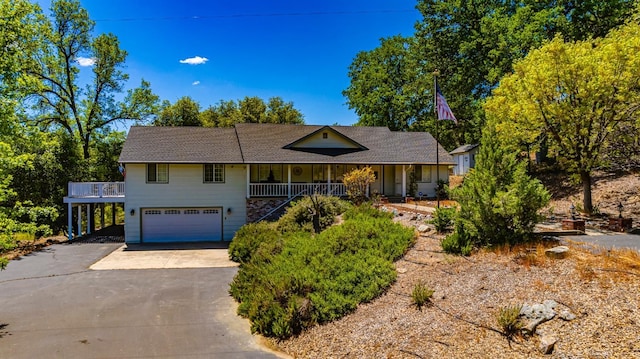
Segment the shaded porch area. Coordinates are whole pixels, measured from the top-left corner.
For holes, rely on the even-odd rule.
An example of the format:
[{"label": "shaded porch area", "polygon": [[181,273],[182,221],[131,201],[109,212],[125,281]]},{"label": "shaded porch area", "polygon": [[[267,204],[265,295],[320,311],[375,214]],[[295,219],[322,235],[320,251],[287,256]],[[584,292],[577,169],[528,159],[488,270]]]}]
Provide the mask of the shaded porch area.
[{"label": "shaded porch area", "polygon": [[[406,197],[409,190],[409,179],[410,173],[416,170],[416,166],[407,164],[402,165],[392,164],[387,165],[349,164],[341,164],[252,164],[247,166],[247,198],[293,198],[303,195],[318,193],[323,195],[342,196],[347,196],[346,186],[342,183],[344,175],[352,170],[370,166],[374,172],[375,180],[368,188],[369,193],[378,193],[382,195],[393,197]],[[425,165],[418,168],[422,175],[423,167],[427,168],[426,176],[420,176],[420,180],[428,187],[432,181],[430,166]]]},{"label": "shaded porch area", "polygon": [[[116,225],[116,208],[119,203],[125,204],[125,182],[68,182],[68,196],[63,198],[63,202],[67,204],[68,232],[68,240],[80,237],[84,234],[89,235],[96,223],[92,223],[94,216],[90,215],[97,204],[100,211],[99,219],[101,228],[105,228],[105,205],[111,204],[111,225]],[[77,224],[74,233],[73,219],[74,213],[75,208]],[[83,232],[83,222],[86,223],[86,231]]]}]

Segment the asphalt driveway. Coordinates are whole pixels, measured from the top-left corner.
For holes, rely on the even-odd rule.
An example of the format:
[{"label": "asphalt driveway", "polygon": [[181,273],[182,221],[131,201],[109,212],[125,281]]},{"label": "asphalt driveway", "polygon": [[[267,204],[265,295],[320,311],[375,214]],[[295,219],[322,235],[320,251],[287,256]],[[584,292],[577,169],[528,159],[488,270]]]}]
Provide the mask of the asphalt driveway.
[{"label": "asphalt driveway", "polygon": [[11,262],[5,271],[0,272],[0,358],[278,358],[274,354],[263,351],[249,331],[249,323],[235,315],[235,303],[227,292],[228,284],[238,270],[234,267],[214,268],[104,270],[96,271],[88,269],[91,265],[123,244],[58,244]]}]

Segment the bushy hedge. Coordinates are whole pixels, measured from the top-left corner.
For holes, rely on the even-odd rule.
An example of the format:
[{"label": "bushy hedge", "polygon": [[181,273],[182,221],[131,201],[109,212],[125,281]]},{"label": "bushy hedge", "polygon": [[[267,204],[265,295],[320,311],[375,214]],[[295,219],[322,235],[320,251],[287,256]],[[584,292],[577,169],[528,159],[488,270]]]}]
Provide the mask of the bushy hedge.
[{"label": "bushy hedge", "polygon": [[[397,277],[392,261],[401,256],[414,241],[414,231],[391,221],[390,216],[371,209],[355,207],[345,213],[345,222],[338,226],[333,226],[316,235],[306,231],[286,232],[280,237],[281,241],[266,241],[258,245],[249,261],[243,262],[238,273],[231,284],[230,293],[240,304],[237,313],[251,320],[253,332],[284,339],[316,324],[335,320],[354,310],[359,303],[370,301],[381,294]],[[241,231],[240,235],[252,235],[255,226],[250,230]],[[274,242],[282,245],[274,250]],[[259,254],[264,250],[268,255]],[[237,235],[236,239],[244,240]]]},{"label": "bushy hedge", "polygon": [[270,222],[260,222],[256,223],[250,223],[243,226],[236,232],[235,236],[229,246],[228,252],[231,260],[241,263],[247,263],[254,255],[261,244],[274,244],[281,240],[282,233],[277,229],[275,224]]}]

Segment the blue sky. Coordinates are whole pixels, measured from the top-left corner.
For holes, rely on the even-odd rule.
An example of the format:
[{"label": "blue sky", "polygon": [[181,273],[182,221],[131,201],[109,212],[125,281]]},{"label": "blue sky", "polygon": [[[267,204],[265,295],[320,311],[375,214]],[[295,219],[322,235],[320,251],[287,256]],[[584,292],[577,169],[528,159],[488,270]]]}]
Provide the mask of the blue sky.
[{"label": "blue sky", "polygon": [[[341,92],[349,85],[348,68],[358,51],[374,49],[381,38],[399,34],[410,36],[413,32],[413,25],[420,19],[415,0],[290,1],[278,0],[233,0],[185,0],[181,1],[147,0],[81,1],[96,24],[96,34],[110,32],[119,38],[122,48],[129,53],[126,70],[130,75],[129,87],[137,86],[142,78],[151,82],[152,90],[162,98],[172,102],[185,95],[199,102],[203,109],[222,100],[236,100],[248,96],[256,96],[266,99],[275,95],[293,103],[303,113],[307,124],[331,124],[352,125],[358,120],[356,114],[347,107]],[[40,0],[39,3],[47,13],[51,1]],[[197,65],[182,62],[198,62],[196,57],[208,59]]]}]

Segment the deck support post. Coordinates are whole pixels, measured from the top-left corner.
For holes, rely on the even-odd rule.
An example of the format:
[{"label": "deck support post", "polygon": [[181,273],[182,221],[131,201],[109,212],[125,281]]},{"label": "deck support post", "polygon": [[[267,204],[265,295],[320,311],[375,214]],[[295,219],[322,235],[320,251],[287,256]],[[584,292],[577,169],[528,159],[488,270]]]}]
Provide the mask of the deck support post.
[{"label": "deck support post", "polygon": [[77,235],[78,237],[82,236],[82,206],[80,203],[77,207],[78,209],[77,228]]},{"label": "deck support post", "polygon": [[91,212],[92,214],[91,209],[92,208],[91,204],[87,204],[87,234],[91,234]]},{"label": "deck support post", "polygon": [[103,229],[105,228],[105,216],[104,203],[100,203],[100,228]]},{"label": "deck support post", "polygon": [[112,225],[116,225],[116,202],[112,203]]},{"label": "deck support post", "polygon": [[67,205],[67,211],[68,219],[67,223],[68,225],[68,240],[72,242],[73,236],[73,215],[73,207],[72,203],[69,202]]}]

